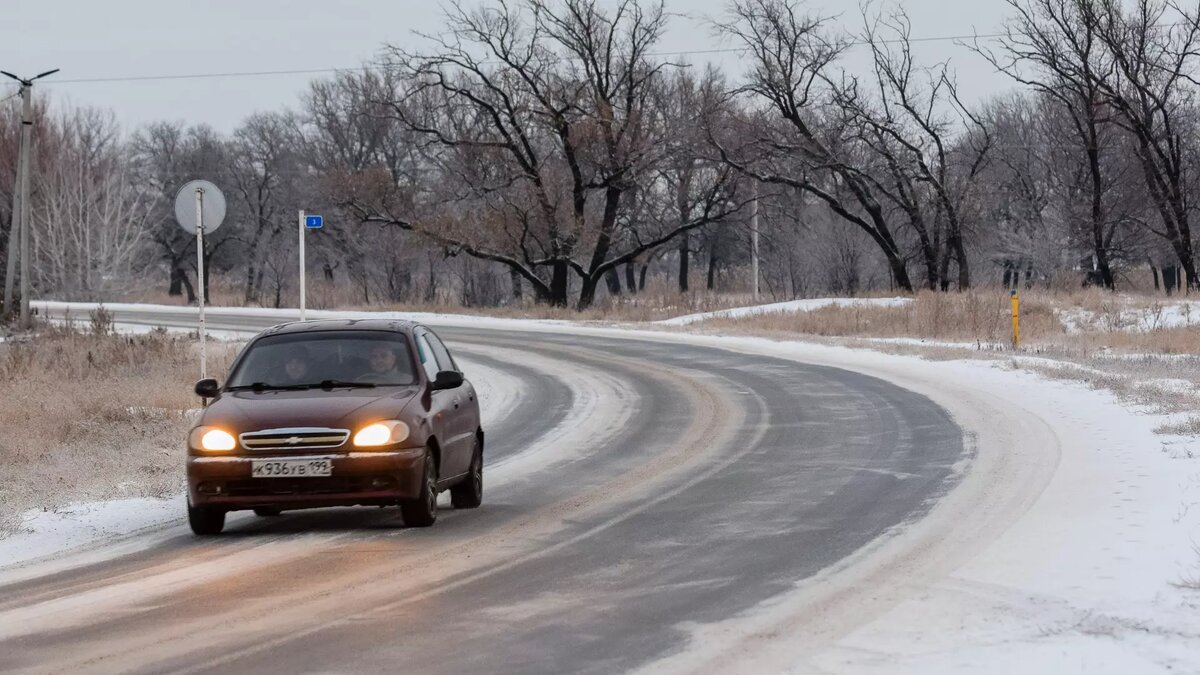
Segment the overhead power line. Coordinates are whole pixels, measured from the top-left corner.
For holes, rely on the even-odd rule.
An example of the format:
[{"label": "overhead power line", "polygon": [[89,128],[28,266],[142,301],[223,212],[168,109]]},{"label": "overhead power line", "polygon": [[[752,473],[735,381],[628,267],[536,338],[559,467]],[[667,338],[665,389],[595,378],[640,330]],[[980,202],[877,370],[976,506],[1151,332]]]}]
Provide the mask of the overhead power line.
[{"label": "overhead power line", "polygon": [[[185,73],[64,79],[55,80],[52,86],[73,84],[128,82],[146,82],[180,80],[211,79],[333,74],[347,72],[358,72],[365,68],[372,69],[379,69],[387,67],[380,64],[362,64],[357,66],[302,69],[215,72],[205,73]],[[660,57],[677,56],[723,54],[732,54],[749,52],[747,47],[654,52],[647,55]],[[908,43],[947,42],[974,39],[990,39],[1004,37],[1003,33],[991,34],[938,36],[910,38]],[[895,44],[903,41],[898,39],[878,41],[882,44]],[[861,41],[851,41],[849,46],[861,46],[867,43]]]}]

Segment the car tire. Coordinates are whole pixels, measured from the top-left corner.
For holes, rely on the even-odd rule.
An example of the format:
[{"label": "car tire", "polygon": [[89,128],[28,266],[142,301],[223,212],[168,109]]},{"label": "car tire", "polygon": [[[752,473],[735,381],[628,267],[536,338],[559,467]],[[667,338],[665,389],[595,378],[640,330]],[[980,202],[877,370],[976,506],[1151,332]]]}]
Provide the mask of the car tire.
[{"label": "car tire", "polygon": [[276,517],[281,515],[282,509],[275,507],[259,507],[252,510],[258,517]]},{"label": "car tire", "polygon": [[437,514],[437,472],[432,453],[427,448],[423,460],[423,469],[420,493],[415,499],[405,501],[401,505],[402,518],[409,527],[430,527],[436,522]]},{"label": "car tire", "polygon": [[224,527],[226,512],[222,509],[211,507],[195,507],[188,503],[187,512],[189,525],[194,534],[202,536],[208,536],[220,534]]},{"label": "car tire", "polygon": [[482,503],[483,491],[483,468],[482,451],[477,437],[471,462],[467,477],[450,489],[452,505],[457,509],[471,509],[479,507]]}]

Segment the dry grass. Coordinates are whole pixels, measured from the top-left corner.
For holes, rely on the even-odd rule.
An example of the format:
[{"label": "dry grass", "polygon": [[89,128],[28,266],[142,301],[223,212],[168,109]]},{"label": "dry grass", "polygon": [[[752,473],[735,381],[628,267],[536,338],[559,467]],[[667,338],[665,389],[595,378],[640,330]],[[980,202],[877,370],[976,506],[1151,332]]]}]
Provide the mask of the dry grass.
[{"label": "dry grass", "polygon": [[[137,496],[158,496],[177,493],[182,485],[183,439],[197,400],[190,387],[196,376],[196,358],[191,340],[159,332],[136,336],[111,335],[102,318],[81,330],[72,327],[47,329],[33,339],[0,345],[0,378],[5,394],[0,399],[0,489],[0,529],[15,527],[26,508],[49,508],[75,501]],[[214,371],[222,370],[232,357],[233,345],[218,345],[209,352]]]},{"label": "dry grass", "polygon": [[[922,292],[915,295],[913,302],[894,306],[861,305],[829,306],[809,311],[764,314],[735,318],[718,318],[704,322],[705,326],[738,331],[761,330],[831,337],[906,337],[945,340],[995,342],[1009,341],[1011,333],[1011,313],[1009,295],[1000,292],[973,291],[965,293]],[[1054,314],[1054,304],[1036,294],[1022,299],[1022,333],[1026,340],[1038,340],[1063,334],[1066,330]]]}]

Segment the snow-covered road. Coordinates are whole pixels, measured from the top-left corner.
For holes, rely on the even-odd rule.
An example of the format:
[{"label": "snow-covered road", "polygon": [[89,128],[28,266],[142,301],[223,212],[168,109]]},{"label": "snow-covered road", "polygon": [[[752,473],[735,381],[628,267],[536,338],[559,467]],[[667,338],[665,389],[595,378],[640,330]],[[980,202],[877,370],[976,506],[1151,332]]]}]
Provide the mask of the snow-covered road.
[{"label": "snow-covered road", "polygon": [[[496,444],[484,511],[453,515],[428,533],[389,529],[388,515],[342,511],[236,522],[220,544],[196,544],[174,527],[144,532],[105,553],[96,548],[0,573],[0,654],[13,655],[12,667],[173,668],[198,666],[262,670],[389,669],[391,663],[428,669],[510,671],[585,670],[867,672],[1200,672],[1200,591],[1188,587],[1200,574],[1200,466],[1177,448],[1164,453],[1155,417],[1124,408],[1107,394],[978,362],[937,362],[800,343],[458,317],[424,317],[473,363],[503,409],[488,432]],[[209,317],[217,329],[237,331],[285,319],[282,313],[237,310]],[[120,320],[183,324],[187,309],[111,308]],[[449,657],[438,647],[445,630],[463,630],[468,642]],[[269,579],[289,587],[277,595],[260,589]]]}]

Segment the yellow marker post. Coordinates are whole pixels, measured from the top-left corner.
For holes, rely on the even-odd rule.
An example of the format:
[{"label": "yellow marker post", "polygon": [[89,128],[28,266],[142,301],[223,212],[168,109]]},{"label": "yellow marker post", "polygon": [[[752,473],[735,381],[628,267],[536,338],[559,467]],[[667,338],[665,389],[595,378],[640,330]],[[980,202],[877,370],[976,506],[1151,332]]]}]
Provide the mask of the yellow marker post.
[{"label": "yellow marker post", "polygon": [[1016,289],[1012,289],[1011,294],[1012,322],[1012,345],[1014,349],[1019,347],[1020,338],[1019,317],[1019,297]]}]

